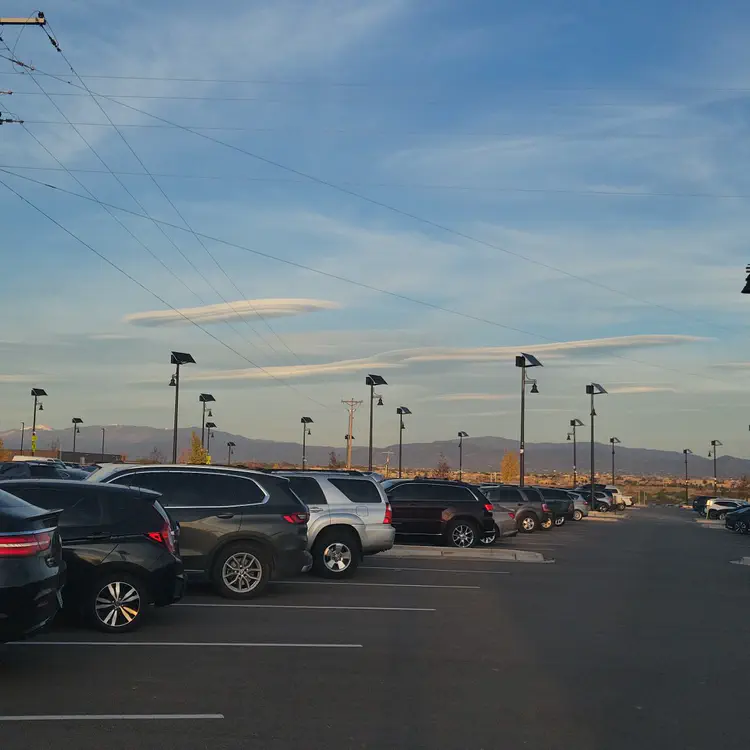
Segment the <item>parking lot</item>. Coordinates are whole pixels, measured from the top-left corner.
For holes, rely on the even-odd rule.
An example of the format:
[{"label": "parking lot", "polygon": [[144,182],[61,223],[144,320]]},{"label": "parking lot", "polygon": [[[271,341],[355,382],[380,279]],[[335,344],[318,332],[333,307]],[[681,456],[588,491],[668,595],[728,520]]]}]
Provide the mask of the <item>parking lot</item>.
[{"label": "parking lot", "polygon": [[118,639],[62,625],[41,638],[0,648],[1,689],[0,734],[3,748],[53,747],[88,748],[249,748],[346,747],[439,748],[538,747],[631,748],[635,742],[651,747],[744,747],[743,732],[736,736],[718,719],[736,694],[738,707],[747,672],[731,657],[730,634],[749,617],[747,568],[731,565],[717,532],[706,532],[673,511],[638,510],[615,524],[590,520],[507,542],[501,546],[543,551],[555,564],[534,564],[371,557],[352,581],[328,582],[308,577],[274,585],[267,596],[251,603],[233,603],[196,588],[180,605],[158,611],[140,631]]}]

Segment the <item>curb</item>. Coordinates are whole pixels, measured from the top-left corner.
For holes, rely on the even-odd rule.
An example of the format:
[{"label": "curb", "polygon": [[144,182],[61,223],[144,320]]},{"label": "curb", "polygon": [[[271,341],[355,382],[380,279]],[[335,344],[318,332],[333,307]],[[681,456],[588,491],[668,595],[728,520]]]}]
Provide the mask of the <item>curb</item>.
[{"label": "curb", "polygon": [[590,512],[589,516],[584,517],[583,521],[593,521],[600,522],[615,523],[619,522],[624,519],[611,516],[607,514],[599,515],[594,515]]},{"label": "curb", "polygon": [[523,550],[499,549],[460,549],[405,545],[396,545],[390,550],[379,553],[377,557],[404,558],[420,558],[493,561],[533,563],[547,563],[555,561],[546,559],[541,553]]},{"label": "curb", "polygon": [[695,519],[694,522],[702,526],[710,528],[725,528],[725,522],[713,519],[709,520],[705,519]]}]

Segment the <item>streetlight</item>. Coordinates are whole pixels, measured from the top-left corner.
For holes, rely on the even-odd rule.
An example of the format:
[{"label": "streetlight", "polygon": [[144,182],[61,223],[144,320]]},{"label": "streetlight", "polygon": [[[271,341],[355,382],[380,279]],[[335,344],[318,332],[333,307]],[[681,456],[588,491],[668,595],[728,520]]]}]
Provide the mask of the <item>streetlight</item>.
[{"label": "streetlight", "polygon": [[373,413],[374,399],[378,397],[378,406],[383,406],[383,401],[382,396],[375,394],[374,387],[379,386],[388,385],[383,377],[375,374],[367,374],[365,382],[370,388],[369,430],[368,466],[368,471],[373,471]]},{"label": "streetlight", "polygon": [[572,435],[573,449],[573,487],[577,487],[577,449],[576,428],[585,425],[580,419],[575,418],[570,420],[570,427],[572,428],[572,432],[567,434],[567,440],[570,441]]},{"label": "streetlight", "polygon": [[180,368],[182,365],[195,363],[194,358],[188,353],[172,351],[170,361],[176,368],[169,385],[175,388],[175,397],[174,418],[172,463],[177,463],[178,424],[179,396],[179,388]]},{"label": "streetlight", "polygon": [[463,452],[463,438],[469,437],[468,433],[464,431],[459,431],[457,435],[459,439],[459,481],[463,480],[462,479],[462,474]]},{"label": "streetlight", "polygon": [[228,441],[227,443],[228,453],[227,465],[231,467],[231,460],[233,449],[236,445],[236,443],[232,441]]},{"label": "streetlight", "polygon": [[205,426],[207,430],[206,441],[206,452],[207,458],[210,462],[210,441],[212,437],[214,437],[212,430],[218,426],[214,422],[210,421],[206,422]]},{"label": "streetlight", "polygon": [[521,369],[521,412],[520,435],[520,447],[519,451],[520,461],[520,486],[523,487],[525,478],[525,404],[526,386],[531,384],[531,393],[539,393],[536,379],[527,379],[525,370],[529,367],[535,367],[542,366],[541,362],[534,356],[529,354],[521,353],[521,355],[515,357],[515,366]]},{"label": "streetlight", "polygon": [[690,449],[683,449],[684,458],[685,474],[685,503],[687,506],[689,497],[688,492],[689,479],[688,474],[688,455],[693,453]]},{"label": "streetlight", "polygon": [[594,406],[594,395],[605,394],[608,392],[599,384],[593,382],[586,385],[586,393],[590,395],[590,419],[591,417],[590,434],[590,510],[595,510],[595,420],[596,414]]},{"label": "streetlight", "polygon": [[[205,393],[201,393],[199,396],[199,402],[202,403],[202,421],[201,442],[201,446],[205,448],[205,442],[206,412],[206,404],[210,402],[215,402],[215,398],[211,394]],[[208,418],[213,417],[210,408],[208,411]]]},{"label": "streetlight", "polygon": [[43,404],[38,402],[39,397],[46,397],[48,394],[43,388],[31,388],[31,395],[34,399],[33,416],[31,442],[31,455],[34,456],[36,452],[36,445],[37,441],[36,430],[36,419],[37,411],[43,410]]},{"label": "streetlight", "polygon": [[714,491],[715,495],[718,491],[717,476],[717,447],[724,445],[718,440],[712,440],[711,442],[712,450],[709,451],[709,457],[713,457],[714,486]]},{"label": "streetlight", "polygon": [[403,416],[412,413],[408,407],[400,406],[396,410],[399,417],[399,449],[398,472],[398,477],[402,478],[402,450],[403,442],[402,440],[405,427],[403,420]]},{"label": "streetlight", "polygon": [[616,437],[611,437],[609,441],[611,444],[612,470],[612,484],[615,485],[616,474],[615,471],[615,445],[622,442]]},{"label": "streetlight", "polygon": [[79,425],[83,423],[83,420],[79,417],[72,418],[73,430],[73,440],[72,453],[74,454],[73,459],[75,461],[76,443],[76,438],[80,431]]},{"label": "streetlight", "polygon": [[20,454],[20,455],[24,455],[23,450],[24,452],[24,448],[25,426],[25,422],[21,421],[22,428],[21,433]]},{"label": "streetlight", "polygon": [[101,447],[101,461],[104,462],[105,452],[105,431],[106,433],[105,427],[102,427],[101,430],[102,434]]},{"label": "streetlight", "polygon": [[313,419],[306,416],[302,416],[300,421],[302,425],[302,470],[305,470],[307,461],[306,456],[306,436],[311,434],[311,431],[308,425],[313,423]]}]

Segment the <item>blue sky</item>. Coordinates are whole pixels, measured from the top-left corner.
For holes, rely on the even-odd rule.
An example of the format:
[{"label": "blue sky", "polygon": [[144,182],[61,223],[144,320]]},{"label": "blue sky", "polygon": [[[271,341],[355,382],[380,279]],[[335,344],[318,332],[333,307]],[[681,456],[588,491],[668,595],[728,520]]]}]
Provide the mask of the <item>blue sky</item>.
[{"label": "blue sky", "polygon": [[[512,358],[517,351],[535,352],[543,362],[537,396],[529,397],[527,440],[564,440],[570,418],[588,419],[584,383],[597,380],[611,392],[598,403],[601,436],[617,435],[625,445],[703,451],[715,437],[734,455],[748,454],[748,299],[739,294],[747,261],[750,58],[746,43],[750,9],[738,1],[718,4],[565,2],[367,0],[224,2],[217,17],[196,2],[129,2],[52,2],[44,9],[66,57],[98,98],[105,115],[38,28],[1,30],[16,58],[37,67],[33,77],[0,59],[1,109],[27,121],[0,131],[1,180],[149,289],[145,291],[0,184],[3,220],[0,355],[0,432],[30,421],[31,386],[46,387],[45,422],[59,428],[78,415],[88,424],[171,424],[170,349],[190,351],[198,363],[183,371],[183,425],[198,420],[198,392],[216,396],[215,420],[222,429],[260,438],[297,440],[301,415],[314,417],[314,441],[340,443],[346,428],[345,398],[364,398],[367,371],[389,379],[376,423],[376,443],[395,442],[398,404],[411,407],[408,440],[446,439],[465,429],[471,435],[517,436],[519,384]],[[111,209],[137,240],[101,206],[71,194],[88,192]],[[3,14],[26,16],[32,9],[10,1]],[[365,407],[354,435],[366,441]]]}]

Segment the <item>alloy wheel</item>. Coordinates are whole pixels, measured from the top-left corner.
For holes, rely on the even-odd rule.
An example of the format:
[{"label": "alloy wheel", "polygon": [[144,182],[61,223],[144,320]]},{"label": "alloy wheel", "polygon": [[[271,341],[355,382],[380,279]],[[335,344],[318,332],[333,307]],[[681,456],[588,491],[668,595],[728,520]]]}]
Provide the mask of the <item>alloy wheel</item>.
[{"label": "alloy wheel", "polygon": [[562,526],[565,522],[565,518],[563,517],[557,517],[554,522],[555,526]]},{"label": "alloy wheel", "polygon": [[740,521],[735,524],[734,530],[738,533],[741,534],[748,534],[748,525],[745,521]]},{"label": "alloy wheel", "polygon": [[228,557],[222,567],[222,579],[224,584],[230,591],[240,594],[246,594],[254,590],[262,580],[263,572],[261,563],[253,553],[246,552],[237,552]]},{"label": "alloy wheel", "polygon": [[350,566],[352,559],[352,550],[345,544],[338,541],[327,546],[323,551],[323,560],[327,569],[337,573],[345,571]]},{"label": "alloy wheel", "polygon": [[574,520],[578,521],[582,520],[583,516],[582,510],[578,509],[577,508],[574,512]]},{"label": "alloy wheel", "polygon": [[455,547],[464,548],[473,546],[475,536],[472,527],[466,524],[457,524],[451,534],[451,541]]},{"label": "alloy wheel", "polygon": [[131,623],[139,616],[141,609],[141,598],[137,589],[128,582],[113,581],[106,584],[97,594],[94,607],[96,616],[101,623],[109,628],[115,629],[123,627]]},{"label": "alloy wheel", "polygon": [[535,526],[535,522],[533,518],[529,516],[523,519],[521,523],[523,530],[529,532],[534,530]]}]

